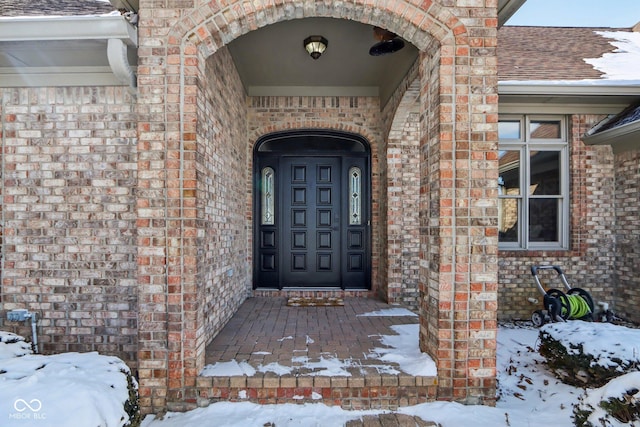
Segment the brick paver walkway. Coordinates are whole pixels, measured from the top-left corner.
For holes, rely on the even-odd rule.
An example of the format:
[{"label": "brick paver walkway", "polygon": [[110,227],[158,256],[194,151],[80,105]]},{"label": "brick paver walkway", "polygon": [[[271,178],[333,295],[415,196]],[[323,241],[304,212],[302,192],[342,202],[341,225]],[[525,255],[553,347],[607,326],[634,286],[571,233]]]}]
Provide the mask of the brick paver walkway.
[{"label": "brick paver walkway", "polygon": [[369,356],[373,349],[384,347],[380,342],[381,335],[396,335],[390,325],[417,324],[418,316],[361,316],[368,313],[399,308],[374,299],[364,298],[345,298],[345,306],[327,307],[287,307],[285,298],[258,297],[248,299],[206,350],[206,364],[229,361],[246,361],[255,368],[273,363],[296,368],[296,373],[305,374],[303,365],[329,358],[347,361],[359,371],[392,365],[388,362],[381,362]]}]

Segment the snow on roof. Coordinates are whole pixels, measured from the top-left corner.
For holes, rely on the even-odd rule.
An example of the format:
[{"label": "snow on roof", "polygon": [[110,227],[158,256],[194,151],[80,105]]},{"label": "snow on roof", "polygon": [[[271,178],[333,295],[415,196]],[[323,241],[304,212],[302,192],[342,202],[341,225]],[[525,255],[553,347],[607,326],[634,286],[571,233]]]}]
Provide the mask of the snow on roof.
[{"label": "snow on roof", "polygon": [[640,85],[640,33],[626,29],[584,28],[518,27],[506,26],[499,30],[498,51],[498,75],[501,86],[527,85],[534,86],[595,86]]},{"label": "snow on roof", "polygon": [[617,48],[614,52],[606,53],[598,58],[589,58],[583,60],[590,64],[603,73],[603,79],[610,80],[638,80],[640,76],[640,33],[634,32],[612,31],[597,31],[596,33],[612,40],[611,44]]}]

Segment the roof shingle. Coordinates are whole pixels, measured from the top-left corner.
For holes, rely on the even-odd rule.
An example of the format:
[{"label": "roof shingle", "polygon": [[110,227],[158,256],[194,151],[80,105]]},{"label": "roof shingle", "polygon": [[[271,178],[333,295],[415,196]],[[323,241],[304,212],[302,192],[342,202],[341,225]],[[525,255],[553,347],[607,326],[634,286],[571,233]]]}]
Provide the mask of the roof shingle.
[{"label": "roof shingle", "polygon": [[602,57],[605,53],[612,52],[617,48],[610,43],[610,39],[596,33],[596,31],[630,31],[630,29],[564,27],[539,27],[505,26],[499,30],[497,51],[498,59],[498,73],[500,81],[553,80],[570,80],[599,79],[604,75],[583,59]]},{"label": "roof shingle", "polygon": [[5,17],[38,16],[72,16],[95,15],[107,14],[115,10],[113,6],[108,1],[88,0],[0,0],[0,16]]}]

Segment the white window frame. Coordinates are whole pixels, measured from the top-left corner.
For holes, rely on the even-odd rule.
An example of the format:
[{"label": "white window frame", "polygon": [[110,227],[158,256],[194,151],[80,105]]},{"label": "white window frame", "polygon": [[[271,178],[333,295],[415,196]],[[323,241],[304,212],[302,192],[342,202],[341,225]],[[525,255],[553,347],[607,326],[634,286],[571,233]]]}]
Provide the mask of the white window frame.
[{"label": "white window frame", "polygon": [[[569,150],[567,120],[566,116],[552,115],[504,115],[499,116],[499,121],[518,121],[520,125],[520,138],[514,139],[500,139],[499,144],[499,151],[516,151],[520,153],[519,173],[520,191],[518,195],[505,195],[499,194],[499,199],[516,199],[520,200],[517,225],[518,229],[518,242],[499,242],[499,250],[568,250],[570,217],[569,216],[570,195],[569,188]],[[530,165],[531,153],[539,150],[560,152],[560,192],[559,196],[547,195],[534,196],[529,194],[530,182]],[[558,209],[558,242],[541,242],[529,241],[529,209],[530,201],[538,198],[546,199],[557,198],[560,205]],[[531,121],[559,121],[561,129],[560,138],[546,139],[531,139]]]}]

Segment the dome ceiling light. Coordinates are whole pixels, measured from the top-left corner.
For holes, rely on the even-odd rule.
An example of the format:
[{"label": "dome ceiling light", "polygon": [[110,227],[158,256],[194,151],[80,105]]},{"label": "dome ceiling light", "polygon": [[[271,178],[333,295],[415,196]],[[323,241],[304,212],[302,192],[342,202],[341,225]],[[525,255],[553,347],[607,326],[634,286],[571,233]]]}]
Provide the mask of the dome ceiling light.
[{"label": "dome ceiling light", "polygon": [[327,39],[321,36],[317,35],[307,37],[304,41],[303,44],[306,50],[313,59],[317,60],[326,49],[328,44]]}]

